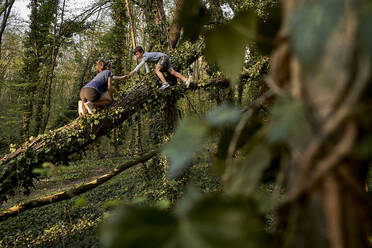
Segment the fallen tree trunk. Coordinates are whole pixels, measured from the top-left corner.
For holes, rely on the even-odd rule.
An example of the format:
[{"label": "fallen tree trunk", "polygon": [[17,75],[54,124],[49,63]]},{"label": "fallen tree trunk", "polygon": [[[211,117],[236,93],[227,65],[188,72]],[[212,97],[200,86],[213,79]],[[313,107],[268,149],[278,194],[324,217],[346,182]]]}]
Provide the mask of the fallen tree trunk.
[{"label": "fallen tree trunk", "polygon": [[[140,109],[147,109],[153,103],[163,99],[169,94],[173,94],[178,99],[184,95],[185,89],[183,85],[172,86],[171,89],[163,92],[159,91],[156,86],[141,83],[136,86],[130,91],[123,96],[111,106],[93,115],[89,115],[79,118],[68,124],[62,127],[35,138],[31,138],[29,142],[24,143],[20,148],[4,157],[0,161],[0,202],[7,200],[9,196],[13,195],[16,191],[28,194],[33,186],[33,179],[38,176],[31,171],[40,166],[43,162],[60,163],[60,162],[67,163],[71,159],[70,155],[84,152],[89,144],[93,142],[98,138],[125,121]],[[228,87],[228,80],[219,79],[205,84],[198,84],[192,83],[190,89],[205,88],[216,85],[223,87]]]},{"label": "fallen tree trunk", "polygon": [[43,206],[55,203],[61,201],[65,200],[70,199],[76,196],[84,193],[97,187],[107,181],[111,179],[115,176],[128,169],[140,163],[145,162],[155,156],[160,151],[154,150],[145,154],[141,157],[127,162],[121,165],[110,172],[106,174],[101,176],[94,180],[84,184],[78,187],[62,192],[32,200],[12,207],[7,210],[0,213],[0,221],[3,221],[11,217],[15,216],[24,211]]}]

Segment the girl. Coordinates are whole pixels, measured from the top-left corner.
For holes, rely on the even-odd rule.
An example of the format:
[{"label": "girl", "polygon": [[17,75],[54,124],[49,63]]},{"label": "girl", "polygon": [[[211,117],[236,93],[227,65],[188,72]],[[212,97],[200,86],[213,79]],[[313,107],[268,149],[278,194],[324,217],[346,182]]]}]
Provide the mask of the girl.
[{"label": "girl", "polygon": [[80,94],[81,99],[78,103],[78,111],[80,116],[85,114],[86,110],[91,114],[95,108],[103,106],[112,104],[113,100],[112,89],[112,80],[125,78],[122,76],[112,76],[111,67],[112,69],[111,62],[106,62],[102,60],[98,60],[96,67],[96,70],[98,73],[92,80],[81,89]]}]

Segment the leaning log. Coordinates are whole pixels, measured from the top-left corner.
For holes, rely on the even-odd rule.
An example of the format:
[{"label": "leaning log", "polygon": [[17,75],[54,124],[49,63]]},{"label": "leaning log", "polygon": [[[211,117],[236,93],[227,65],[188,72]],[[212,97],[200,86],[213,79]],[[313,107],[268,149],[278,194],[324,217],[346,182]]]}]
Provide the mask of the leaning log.
[{"label": "leaning log", "polygon": [[119,166],[113,170],[108,173],[101,176],[89,182],[83,184],[77,187],[61,192],[51,195],[28,201],[14,206],[5,211],[0,212],[0,221],[3,221],[11,217],[15,216],[24,211],[43,206],[70,199],[74,197],[84,193],[95,188],[111,179],[115,176],[128,169],[140,163],[145,162],[153,157],[158,154],[158,150],[153,150],[136,159],[127,162]]}]

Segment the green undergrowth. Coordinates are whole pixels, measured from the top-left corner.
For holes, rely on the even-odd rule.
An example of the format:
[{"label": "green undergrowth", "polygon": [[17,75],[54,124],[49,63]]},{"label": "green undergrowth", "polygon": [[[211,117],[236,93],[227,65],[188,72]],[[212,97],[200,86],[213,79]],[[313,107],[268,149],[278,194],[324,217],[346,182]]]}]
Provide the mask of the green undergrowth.
[{"label": "green undergrowth", "polygon": [[[153,202],[146,201],[146,195],[157,190],[146,188],[146,184],[143,179],[141,165],[133,167],[94,189],[72,199],[34,209],[28,210],[18,215],[0,223],[0,247],[100,247],[97,232],[106,215],[120,202],[142,201],[149,204],[158,204],[155,202],[165,199],[157,199]],[[98,160],[87,160],[73,163],[67,167],[63,166],[57,167],[50,177],[43,177],[36,185],[36,190],[28,198],[19,196],[7,202],[2,208],[6,208],[18,202],[56,193],[91,180],[98,176],[106,173],[127,160],[123,158],[118,157]],[[204,158],[198,158],[190,173],[190,180],[204,191],[209,192],[218,190],[220,186],[217,179],[209,173],[209,165]],[[183,191],[178,193],[182,195]]]}]

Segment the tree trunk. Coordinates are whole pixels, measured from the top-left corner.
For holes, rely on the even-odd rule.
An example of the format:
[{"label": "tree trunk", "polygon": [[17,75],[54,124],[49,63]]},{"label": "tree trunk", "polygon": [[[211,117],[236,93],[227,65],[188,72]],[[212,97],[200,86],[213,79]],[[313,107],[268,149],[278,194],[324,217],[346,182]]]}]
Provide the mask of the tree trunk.
[{"label": "tree trunk", "polygon": [[288,20],[303,2],[311,1],[282,1],[283,9],[284,25],[281,30],[279,39],[281,42],[273,54],[271,72],[270,77],[275,84],[283,90],[288,90],[292,97],[306,106],[306,124],[309,128],[309,134],[298,140],[291,139],[287,143],[291,155],[289,162],[285,164],[281,172],[286,179],[282,186],[286,189],[285,199],[278,214],[279,221],[278,230],[283,245],[287,247],[331,247],[335,248],[358,247],[368,247],[368,233],[371,229],[371,204],[366,194],[363,186],[367,173],[368,164],[355,156],[356,145],[366,136],[370,134],[371,129],[370,124],[367,128],[364,123],[371,123],[372,119],[363,104],[368,101],[365,97],[372,92],[371,66],[370,61],[359,49],[356,38],[358,21],[355,17],[352,6],[348,6],[342,14],[341,23],[329,35],[323,55],[318,57],[317,66],[311,72],[291,50]]},{"label": "tree trunk", "polygon": [[172,25],[171,26],[169,30],[169,46],[173,49],[175,48],[178,42],[180,35],[181,30],[180,17],[181,12],[183,3],[184,3],[184,0],[175,0],[175,5],[176,7]]},{"label": "tree trunk", "polygon": [[[39,55],[41,60],[45,60],[47,65],[43,69],[45,70],[46,78],[39,78],[39,81],[37,83],[37,92],[35,102],[34,122],[35,124],[33,135],[37,136],[38,134],[43,132],[44,116],[44,109],[47,98],[46,96],[48,92],[48,86],[52,83],[53,79],[55,65],[59,48],[59,43],[56,31],[57,21],[57,15],[58,5],[59,1],[55,1],[53,8],[48,7],[47,11],[43,10],[42,12],[41,8],[45,7],[41,5],[33,26],[31,26],[35,29],[30,32],[36,32],[39,37],[34,40],[36,44],[37,48],[40,51]],[[54,24],[54,34],[53,40],[49,43],[47,43],[49,32],[46,28],[50,27]],[[50,54],[45,50],[45,46],[49,44],[52,48]],[[43,31],[41,31],[41,27],[45,27]],[[48,108],[45,112],[49,112]],[[49,4],[47,2],[43,4]],[[39,66],[42,66],[41,62]],[[63,22],[63,16],[62,19]]]},{"label": "tree trunk", "polygon": [[33,91],[30,91],[29,94],[27,94],[26,102],[24,106],[23,107],[23,115],[22,119],[21,134],[20,132],[21,137],[25,140],[29,137],[29,133],[31,120],[33,109]]},{"label": "tree trunk", "polygon": [[2,49],[2,37],[6,27],[9,16],[10,13],[13,5],[15,1],[16,0],[6,0],[4,4],[3,11],[3,17],[2,22],[0,28],[0,57],[1,59]]},{"label": "tree trunk", "polygon": [[125,0],[126,2],[126,6],[128,14],[129,20],[131,39],[132,48],[134,49],[136,46],[135,36],[134,29],[133,19],[131,10],[129,4],[129,0]]}]

